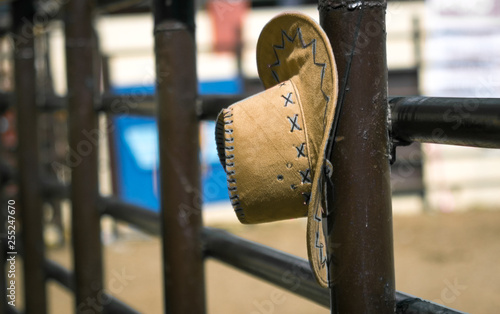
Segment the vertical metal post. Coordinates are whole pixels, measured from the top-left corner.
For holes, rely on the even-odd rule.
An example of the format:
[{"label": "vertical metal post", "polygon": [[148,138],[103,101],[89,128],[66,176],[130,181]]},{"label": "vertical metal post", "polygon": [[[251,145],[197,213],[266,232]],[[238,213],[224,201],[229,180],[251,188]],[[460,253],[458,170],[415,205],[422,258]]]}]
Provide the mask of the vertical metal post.
[{"label": "vertical metal post", "polygon": [[328,239],[331,251],[330,267],[332,313],[394,313],[395,303],[395,291],[389,158],[386,47],[385,14],[386,0],[355,1],[335,0],[319,0],[320,20],[331,42],[337,63],[339,78],[339,103],[342,107],[336,138],[336,142],[331,156],[334,167],[333,188],[334,201],[329,222],[333,227]]},{"label": "vertical metal post", "polygon": [[104,309],[98,298],[103,287],[102,251],[100,237],[100,215],[97,207],[98,193],[97,141],[98,129],[94,104],[95,91],[97,87],[94,70],[94,44],[92,22],[92,11],[94,7],[94,0],[71,0],[66,4],[65,25],[67,78],[68,86],[69,124],[69,138],[70,152],[67,159],[68,165],[72,171],[71,197],[72,203],[72,234],[74,254],[74,268],[76,284],[76,305],[77,313],[84,313],[88,311],[95,313],[101,313]]},{"label": "vertical metal post", "polygon": [[156,77],[160,155],[161,201],[161,216],[163,241],[165,300],[165,311],[170,314],[205,313],[205,295],[203,262],[201,246],[201,228],[202,224],[201,209],[202,196],[200,190],[199,141],[199,130],[196,109],[197,87],[194,33],[194,1],[172,1],[154,0],[155,30]]},{"label": "vertical metal post", "polygon": [[43,218],[39,172],[38,148],[38,117],[36,105],[36,75],[34,61],[34,27],[33,23],[34,9],[32,1],[28,0],[12,2],[15,75],[15,86],[18,144],[19,198],[19,211],[22,224],[24,251],[25,313],[46,313],[46,300],[45,275],[43,266],[44,256],[43,227]]}]

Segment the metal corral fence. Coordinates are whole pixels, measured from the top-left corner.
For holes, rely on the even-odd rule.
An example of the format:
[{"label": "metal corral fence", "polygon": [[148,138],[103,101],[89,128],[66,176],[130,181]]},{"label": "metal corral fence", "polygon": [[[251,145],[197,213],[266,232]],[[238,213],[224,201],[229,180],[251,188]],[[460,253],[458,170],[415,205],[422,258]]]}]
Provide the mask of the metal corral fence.
[{"label": "metal corral fence", "polygon": [[[218,110],[238,99],[227,96],[198,97],[194,34],[194,1],[152,1],[156,63],[156,108],[128,108],[129,112],[156,113],[159,129],[161,196],[161,214],[157,214],[114,198],[102,198],[98,192],[97,144],[89,142],[84,132],[97,129],[97,112],[112,113],[112,104],[121,97],[111,94],[99,95],[98,41],[92,25],[93,15],[138,5],[138,0],[68,0],[41,2],[52,6],[39,11],[40,3],[28,0],[11,1],[15,68],[15,92],[13,97],[2,97],[3,107],[13,103],[17,113],[19,206],[22,225],[22,246],[25,280],[25,313],[45,314],[47,310],[46,280],[54,280],[75,293],[77,313],[101,312],[100,307],[88,308],[88,300],[106,300],[103,313],[133,313],[137,312],[113,296],[104,296],[100,220],[104,213],[162,239],[165,313],[205,313],[204,260],[209,257],[219,260],[331,309],[331,313],[460,313],[443,306],[395,291],[390,178],[389,164],[396,146],[419,142],[500,148],[500,99],[464,99],[413,97],[387,98],[387,77],[385,18],[386,0],[359,1],[331,0],[319,1],[320,21],[333,44],[339,75],[341,111],[337,134],[345,139],[336,144],[331,159],[335,167],[332,187],[335,197],[328,211],[328,222],[334,231],[327,241],[343,245],[330,247],[330,273],[335,284],[329,289],[322,289],[316,284],[307,261],[237,237],[221,230],[203,227],[201,218],[198,125],[200,119],[213,119]],[[62,18],[65,23],[65,40],[68,91],[66,98],[46,97],[41,101],[37,98],[34,42],[36,27],[51,18]],[[39,168],[38,114],[63,108],[67,108],[70,150],[80,153],[78,161],[71,166],[71,184],[67,186],[42,178]],[[42,202],[48,198],[69,198],[72,202],[73,274],[44,256]],[[6,302],[5,273],[1,271],[1,312],[18,312]],[[281,279],[285,271],[302,284],[291,286]],[[461,122],[458,129],[454,119],[442,119],[446,115],[456,115]],[[1,267],[5,269],[7,248],[2,251]]]}]

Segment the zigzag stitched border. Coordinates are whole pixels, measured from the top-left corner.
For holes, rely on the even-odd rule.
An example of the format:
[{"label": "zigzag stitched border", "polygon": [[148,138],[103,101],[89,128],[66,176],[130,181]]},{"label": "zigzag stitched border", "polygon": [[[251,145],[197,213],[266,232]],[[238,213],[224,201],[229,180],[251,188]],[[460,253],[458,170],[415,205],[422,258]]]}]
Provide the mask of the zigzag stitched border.
[{"label": "zigzag stitched border", "polygon": [[[297,27],[297,33],[293,37],[289,36],[284,30],[281,31],[282,41],[281,45],[273,45],[273,50],[275,54],[276,59],[275,63],[271,64],[271,68],[277,66],[281,65],[280,59],[276,50],[277,49],[283,50],[285,47],[285,37],[290,43],[294,42],[298,34],[298,36],[301,44],[304,49],[312,45],[313,62],[316,66],[320,66],[322,68],[321,75],[321,83],[320,88],[323,95],[328,104],[330,97],[324,92],[323,87],[323,81],[326,69],[327,63],[320,63],[316,61],[316,39],[312,39],[309,43],[305,44],[303,37],[300,27]],[[271,70],[274,78],[276,79],[277,83],[280,83],[279,77],[275,71]]]}]

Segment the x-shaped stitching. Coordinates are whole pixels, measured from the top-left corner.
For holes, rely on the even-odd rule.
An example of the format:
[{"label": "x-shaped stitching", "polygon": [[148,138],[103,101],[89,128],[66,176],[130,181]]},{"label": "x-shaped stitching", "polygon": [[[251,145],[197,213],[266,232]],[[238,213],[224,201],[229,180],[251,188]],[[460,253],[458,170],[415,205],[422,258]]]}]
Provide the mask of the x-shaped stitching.
[{"label": "x-shaped stitching", "polygon": [[298,117],[298,114],[295,114],[295,116],[293,118],[287,117],[291,125],[291,129],[290,132],[292,132],[295,130],[293,129],[302,130],[299,125],[297,121]]},{"label": "x-shaped stitching", "polygon": [[299,146],[296,146],[295,148],[297,151],[297,158],[300,158],[302,155],[302,157],[306,157],[305,152],[304,154],[305,143],[303,143]]},{"label": "x-shaped stitching", "polygon": [[309,168],[304,171],[299,170],[299,172],[302,178],[301,179],[302,183],[311,183],[310,173],[310,169]]},{"label": "x-shaped stitching", "polygon": [[308,205],[310,201],[311,193],[309,193],[303,192],[302,195],[304,198],[304,205]]},{"label": "x-shaped stitching", "polygon": [[286,84],[286,82],[283,82],[279,84],[279,87],[285,86]]},{"label": "x-shaped stitching", "polygon": [[290,92],[286,95],[288,96],[281,95],[281,97],[285,99],[284,107],[287,107],[288,104],[294,104],[294,103],[291,97],[292,96],[292,92]]}]

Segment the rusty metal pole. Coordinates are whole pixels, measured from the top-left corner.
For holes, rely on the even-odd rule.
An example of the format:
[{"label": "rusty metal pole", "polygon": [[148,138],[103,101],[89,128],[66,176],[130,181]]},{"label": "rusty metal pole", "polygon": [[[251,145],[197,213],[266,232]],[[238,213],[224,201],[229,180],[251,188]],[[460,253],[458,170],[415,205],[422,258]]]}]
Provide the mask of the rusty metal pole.
[{"label": "rusty metal pole", "polygon": [[337,63],[339,78],[339,103],[342,107],[336,137],[336,142],[331,156],[334,167],[333,180],[333,205],[329,219],[332,229],[328,239],[331,251],[330,266],[332,313],[394,313],[395,305],[395,290],[389,155],[387,85],[386,40],[385,18],[386,0],[355,1],[349,0],[320,0],[319,4],[321,24],[329,37]]},{"label": "rusty metal pole", "polygon": [[200,188],[199,141],[199,123],[196,111],[197,85],[194,28],[194,1],[170,1],[154,0],[155,30],[156,78],[160,157],[161,199],[161,216],[163,243],[165,310],[168,314],[205,313],[205,294],[203,261],[201,243],[201,228],[202,224],[201,207],[202,197]]},{"label": "rusty metal pole", "polygon": [[25,313],[46,313],[46,297],[45,274],[43,267],[44,255],[43,228],[43,217],[39,171],[38,148],[38,117],[36,103],[36,76],[34,60],[35,55],[34,46],[34,32],[33,17],[35,12],[32,1],[16,1],[12,3],[15,75],[15,86],[18,144],[19,194],[19,211],[22,224],[24,255]]},{"label": "rusty metal pole", "polygon": [[71,194],[72,206],[72,234],[74,254],[74,268],[76,284],[76,305],[77,313],[84,313],[88,312],[99,313],[103,312],[103,304],[99,303],[99,295],[103,288],[103,282],[102,251],[100,237],[100,214],[97,207],[98,195],[97,139],[98,129],[94,104],[95,91],[97,87],[94,70],[94,44],[92,25],[92,11],[94,7],[94,1],[84,0],[71,0],[66,4],[65,24],[67,77],[68,87],[69,127],[69,138],[70,152],[66,158],[72,174]]}]

